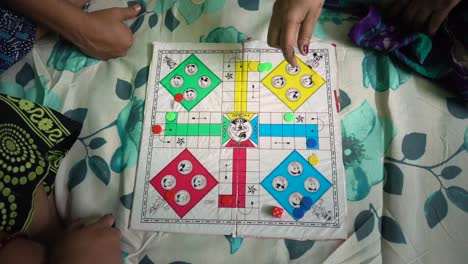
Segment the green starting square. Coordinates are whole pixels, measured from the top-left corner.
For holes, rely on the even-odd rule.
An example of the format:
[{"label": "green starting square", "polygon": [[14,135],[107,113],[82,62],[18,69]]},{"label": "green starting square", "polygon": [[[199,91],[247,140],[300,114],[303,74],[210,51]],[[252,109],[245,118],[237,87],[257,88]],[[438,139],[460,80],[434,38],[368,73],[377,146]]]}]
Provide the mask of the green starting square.
[{"label": "green starting square", "polygon": [[192,109],[210,93],[221,83],[221,79],[217,76],[193,54],[180,64],[171,72],[160,81],[160,82],[168,91],[171,95],[175,96],[180,93],[184,99],[180,102],[184,108],[188,111]]}]

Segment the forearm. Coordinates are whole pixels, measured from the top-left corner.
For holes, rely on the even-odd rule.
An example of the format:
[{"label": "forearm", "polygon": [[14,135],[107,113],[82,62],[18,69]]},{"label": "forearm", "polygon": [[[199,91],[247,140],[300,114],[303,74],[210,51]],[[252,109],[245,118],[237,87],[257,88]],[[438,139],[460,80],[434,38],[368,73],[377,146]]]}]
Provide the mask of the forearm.
[{"label": "forearm", "polygon": [[79,31],[83,26],[86,21],[86,13],[79,8],[73,5],[67,1],[59,0],[0,0],[3,5],[33,20],[39,24],[43,25],[52,30],[60,34],[64,37],[68,39],[74,38],[80,35]]}]

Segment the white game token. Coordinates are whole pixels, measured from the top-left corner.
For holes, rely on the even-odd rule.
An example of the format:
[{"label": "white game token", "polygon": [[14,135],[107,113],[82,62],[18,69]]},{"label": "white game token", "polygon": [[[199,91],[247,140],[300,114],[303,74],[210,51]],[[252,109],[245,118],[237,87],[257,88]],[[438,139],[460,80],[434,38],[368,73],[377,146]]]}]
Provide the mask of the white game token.
[{"label": "white game token", "polygon": [[192,169],[193,167],[191,162],[187,160],[183,160],[179,162],[178,166],[178,170],[180,174],[186,175],[192,172]]},{"label": "white game token", "polygon": [[184,90],[183,96],[186,101],[192,101],[196,99],[197,97],[197,93],[195,89],[191,88]]},{"label": "white game token", "polygon": [[172,175],[167,175],[163,177],[161,181],[161,185],[165,190],[169,190],[173,189],[176,185],[176,178]]},{"label": "white game token", "polygon": [[278,176],[274,178],[272,182],[273,188],[277,191],[281,192],[288,188],[288,182],[286,178],[282,176]]},{"label": "white game token", "polygon": [[298,192],[294,192],[289,196],[289,200],[288,200],[291,206],[295,208],[299,208],[301,204],[303,196],[302,194]]},{"label": "white game token", "polygon": [[273,87],[277,88],[281,88],[285,86],[286,82],[285,78],[283,76],[279,75],[276,75],[278,76],[274,76],[271,80],[271,84],[272,82]]},{"label": "white game token", "polygon": [[207,180],[206,180],[205,176],[201,175],[196,175],[192,178],[191,183],[193,188],[197,190],[201,190],[205,188],[207,184]]},{"label": "white game token", "polygon": [[309,88],[313,86],[314,84],[312,78],[312,76],[310,75],[305,75],[301,77],[300,81],[302,86],[306,88]]},{"label": "white game token", "polygon": [[180,88],[184,83],[184,81],[183,77],[179,76],[180,75],[175,75],[177,76],[172,77],[170,83],[172,87],[176,88]]},{"label": "white game token", "polygon": [[301,92],[297,89],[295,88],[291,88],[286,91],[286,98],[291,101],[294,102],[299,100],[301,96]]},{"label": "white game token", "polygon": [[286,66],[286,70],[289,74],[294,75],[298,74],[300,70],[300,67],[298,66],[294,67],[289,64]]},{"label": "white game token", "polygon": [[196,74],[198,71],[198,66],[194,64],[188,64],[185,68],[185,73],[191,76]]},{"label": "white game token", "polygon": [[198,84],[200,88],[206,88],[210,87],[211,83],[211,79],[207,76],[201,76],[198,81]]},{"label": "white game token", "polygon": [[184,190],[181,190],[177,192],[174,198],[177,205],[182,206],[187,205],[190,201],[190,196],[189,192],[188,192]]},{"label": "white game token", "polygon": [[299,176],[301,175],[303,171],[303,167],[301,163],[294,161],[290,163],[289,162],[288,169],[288,173],[292,176]]},{"label": "white game token", "polygon": [[314,177],[308,177],[304,182],[304,188],[309,192],[317,192],[320,187],[320,182]]}]

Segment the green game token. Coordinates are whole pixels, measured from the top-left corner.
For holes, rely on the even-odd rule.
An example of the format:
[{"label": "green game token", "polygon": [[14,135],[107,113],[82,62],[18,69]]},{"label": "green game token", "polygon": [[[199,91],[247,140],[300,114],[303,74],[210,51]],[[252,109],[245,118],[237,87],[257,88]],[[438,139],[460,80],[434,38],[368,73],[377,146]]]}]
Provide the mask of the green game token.
[{"label": "green game token", "polygon": [[166,120],[169,121],[174,121],[176,118],[176,113],[174,112],[167,112],[166,115]]},{"label": "green game token", "polygon": [[285,113],[284,116],[284,120],[287,122],[292,122],[294,119],[294,114],[292,113]]},{"label": "green game token", "polygon": [[262,63],[258,65],[257,70],[260,72],[265,72],[270,71],[273,67],[272,63],[270,62],[265,62],[267,63]]}]

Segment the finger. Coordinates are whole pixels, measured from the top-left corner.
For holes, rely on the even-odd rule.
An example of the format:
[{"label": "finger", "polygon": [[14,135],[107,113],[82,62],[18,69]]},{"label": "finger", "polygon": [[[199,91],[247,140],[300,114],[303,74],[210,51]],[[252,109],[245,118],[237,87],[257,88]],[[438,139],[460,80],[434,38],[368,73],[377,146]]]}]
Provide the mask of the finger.
[{"label": "finger", "polygon": [[100,218],[93,226],[97,227],[106,228],[111,227],[113,226],[115,222],[115,218],[110,214],[109,214]]},{"label": "finger", "polygon": [[74,221],[66,228],[66,232],[72,232],[79,229],[83,228],[85,225],[85,223],[83,219],[80,218]]},{"label": "finger", "polygon": [[428,23],[428,28],[427,30],[430,35],[435,35],[435,34],[446,18],[448,16],[449,10],[443,10],[439,11],[433,12]]},{"label": "finger", "polygon": [[411,27],[414,32],[420,32],[425,30],[426,26],[426,24],[428,21],[432,12],[430,9],[426,8],[421,8],[418,13],[413,20]]},{"label": "finger", "polygon": [[269,26],[268,33],[267,41],[268,45],[272,47],[279,48],[280,41],[281,23],[281,17],[279,9],[279,4],[277,0],[274,5],[272,14]]},{"label": "finger", "polygon": [[134,18],[139,15],[140,11],[141,11],[141,7],[139,4],[135,4],[135,5],[129,7],[123,8],[115,8],[115,11],[117,14],[118,19],[123,21],[128,20]]},{"label": "finger", "polygon": [[409,0],[396,0],[391,8],[389,9],[388,14],[390,17],[394,17],[400,14],[401,14],[405,7],[407,7]]},{"label": "finger", "polygon": [[303,56],[307,55],[309,51],[309,45],[312,38],[314,29],[317,21],[320,14],[321,9],[317,9],[319,10],[309,11],[305,18],[300,27],[297,44],[300,51]]},{"label": "finger", "polygon": [[402,27],[401,27],[403,30],[410,31],[414,28],[411,27],[416,23],[414,21],[416,20],[417,14],[419,10],[417,5],[413,3],[410,3],[406,8],[406,9],[404,12],[402,19],[402,24],[401,22]]},{"label": "finger", "polygon": [[302,19],[297,15],[300,10],[292,11],[292,10],[288,12],[287,16],[284,17],[282,25],[282,29],[280,37],[280,46],[282,50],[283,54],[285,58],[292,66],[296,67],[297,63],[296,59],[294,55],[294,47],[296,43],[296,40],[301,21]]}]

